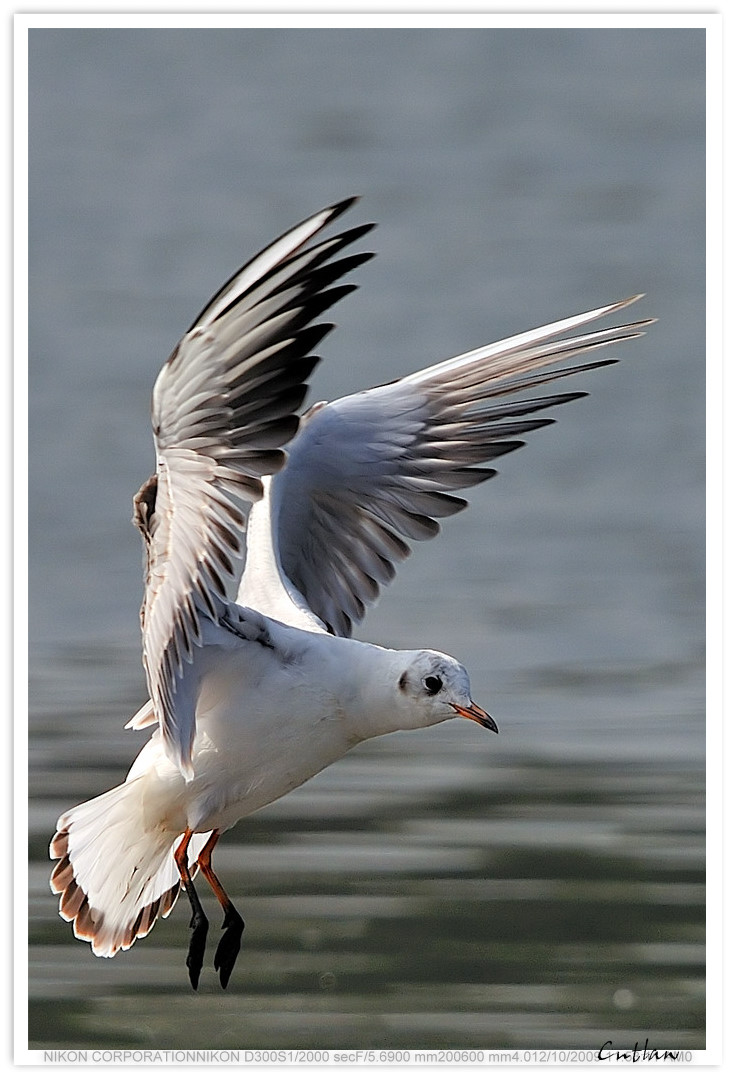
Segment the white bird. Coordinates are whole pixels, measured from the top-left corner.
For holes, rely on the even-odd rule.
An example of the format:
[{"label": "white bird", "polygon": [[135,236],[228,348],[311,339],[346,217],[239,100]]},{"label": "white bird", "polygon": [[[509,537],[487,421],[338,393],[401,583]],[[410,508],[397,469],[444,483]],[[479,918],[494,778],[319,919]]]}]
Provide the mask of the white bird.
[{"label": "white bird", "polygon": [[[583,391],[526,398],[518,394],[566,375],[617,361],[608,359],[537,373],[558,360],[636,337],[649,320],[566,338],[562,335],[623,308],[639,295],[471,351],[390,383],[298,414],[316,358],[311,351],[332,326],[312,322],[354,286],[333,283],[372,256],[369,252],[338,256],[373,226],[368,224],[313,243],[319,232],[355,202],[352,198],[317,213],[288,231],[235,274],[205,307],[162,368],[153,390],[152,417],[157,458],[156,472],[135,497],[135,522],[143,535],[147,569],[142,609],[143,661],[151,698],[127,727],[157,727],[133,763],[124,783],[62,815],[50,846],[53,891],[60,894],[60,913],[99,956],[112,956],[148,933],[159,916],[168,916],[183,885],[193,909],[188,966],[192,986],[198,986],[208,925],[192,880],[199,868],[224,908],[224,932],[214,960],[223,986],[229,982],[244,925],[211,866],[211,854],[221,833],[240,819],[279,798],[328,766],[361,741],[393,731],[427,727],[459,714],[497,732],[495,721],[472,701],[468,673],[454,658],[434,651],[394,651],[348,637],[410,550],[407,542],[438,534],[438,521],[467,507],[455,493],[497,473],[482,465],[523,444],[516,438],[554,420],[526,416],[586,395]],[[246,536],[246,563],[235,602],[226,596]]]}]

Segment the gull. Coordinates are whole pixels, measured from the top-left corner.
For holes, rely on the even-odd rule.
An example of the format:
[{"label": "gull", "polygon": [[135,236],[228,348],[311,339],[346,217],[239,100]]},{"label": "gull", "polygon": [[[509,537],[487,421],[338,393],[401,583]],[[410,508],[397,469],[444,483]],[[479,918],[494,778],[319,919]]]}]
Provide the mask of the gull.
[{"label": "gull", "polygon": [[639,295],[472,350],[392,382],[301,412],[309,377],[319,360],[313,351],[333,325],[317,322],[322,313],[356,286],[338,282],[371,257],[371,252],[342,253],[374,226],[362,224],[325,239],[320,233],[355,202],[351,197],[305,219],[255,256],[215,294],[176,346],[155,382],[151,403],[157,470],[134,497],[134,521],[142,534],[146,571],[141,618],[144,667],[150,698],[125,727],[153,730],[122,784],[62,814],[49,849],[60,914],[99,956],[112,957],[149,933],[157,919],[170,913],[183,887],[193,911],[187,964],[191,985],[198,988],[209,925],[193,881],[200,870],[225,912],[214,966],[225,989],[239,952],[244,923],[212,866],[212,853],[222,832],[317,774],[362,741],[391,732],[423,728],[460,716],[497,733],[496,721],[472,699],[468,672],[455,658],[433,650],[396,651],[350,637],[410,551],[410,542],[434,538],[443,519],[468,506],[457,493],[496,475],[489,463],[524,444],[519,438],[554,421],[535,414],[580,398],[584,391],[524,395],[559,378],[616,362],[607,358],[556,368],[557,362],[637,337],[652,319],[566,336],[631,304]]}]

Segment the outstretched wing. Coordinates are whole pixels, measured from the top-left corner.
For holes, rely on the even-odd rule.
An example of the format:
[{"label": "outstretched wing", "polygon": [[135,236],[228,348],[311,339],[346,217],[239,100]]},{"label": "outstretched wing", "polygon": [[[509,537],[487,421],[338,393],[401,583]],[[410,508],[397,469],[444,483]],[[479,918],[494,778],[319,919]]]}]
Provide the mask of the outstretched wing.
[{"label": "outstretched wing", "polygon": [[311,351],[332,326],[312,323],[321,313],[355,286],[332,283],[372,255],[362,253],[338,259],[340,251],[371,228],[368,224],[314,244],[308,242],[353,203],[351,199],[328,208],[297,225],[251,261],[214,296],[172,353],[157,379],[153,393],[152,417],[157,458],[156,472],[135,497],[135,521],[143,534],[147,555],[147,579],[142,611],[143,659],[155,716],[160,720],[167,751],[184,773],[190,773],[190,758],[195,729],[194,686],[186,672],[207,620],[217,623],[224,607],[226,579],[233,577],[233,560],[240,554],[246,506],[262,497],[262,476],[278,472],[287,458],[281,448],[296,434],[307,379],[318,360]]},{"label": "outstretched wing", "polygon": [[[409,541],[432,538],[440,531],[438,520],[464,509],[468,502],[454,494],[496,475],[489,463],[524,444],[519,437],[554,420],[526,416],[586,395],[583,391],[525,398],[520,394],[565,376],[618,361],[607,359],[545,371],[544,367],[586,352],[637,337],[648,321],[604,329],[565,339],[564,334],[624,308],[640,296],[634,297],[482,347],[386,385],[311,410],[292,444],[286,468],[273,478],[267,493],[275,556],[280,578],[258,571],[263,549],[250,549],[239,599],[266,612],[281,607],[282,590],[298,605],[308,607],[333,634],[348,635],[395,574],[395,566],[410,553]],[[259,517],[265,508],[264,502],[255,509]]]}]

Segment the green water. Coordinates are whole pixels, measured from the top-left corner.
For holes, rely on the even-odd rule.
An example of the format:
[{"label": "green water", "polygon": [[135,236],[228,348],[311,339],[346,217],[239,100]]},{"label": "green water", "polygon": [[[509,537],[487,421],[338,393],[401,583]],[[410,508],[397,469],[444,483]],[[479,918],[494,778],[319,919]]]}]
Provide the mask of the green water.
[{"label": "green water", "polygon": [[[98,960],[58,917],[47,884],[46,844],[58,803],[52,779],[34,799],[31,857],[30,1047],[127,1046],[168,1048],[511,1047],[597,1048],[608,1039],[627,1046],[646,1037],[659,1049],[705,1047],[705,901],[703,788],[698,770],[677,765],[660,774],[646,764],[602,763],[565,765],[504,756],[499,767],[481,745],[453,736],[397,737],[365,746],[301,790],[234,828],[217,848],[216,867],[247,922],[242,950],[228,990],[222,993],[212,966],[219,925],[218,905],[199,885],[212,919],[207,957],[198,994],[189,987],[185,965],[189,911],[184,899],[150,936],[113,960]],[[57,771],[66,796],[84,772]]]}]

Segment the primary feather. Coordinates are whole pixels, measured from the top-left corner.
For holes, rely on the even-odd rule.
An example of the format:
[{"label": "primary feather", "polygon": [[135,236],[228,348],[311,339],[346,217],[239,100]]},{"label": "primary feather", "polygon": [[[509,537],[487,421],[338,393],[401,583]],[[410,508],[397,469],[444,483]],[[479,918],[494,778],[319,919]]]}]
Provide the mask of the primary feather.
[{"label": "primary feather", "polygon": [[280,470],[286,461],[282,447],[296,434],[307,379],[319,359],[311,351],[332,326],[312,322],[353,286],[330,287],[339,276],[372,255],[365,253],[334,261],[344,247],[367,232],[367,225],[310,246],[307,242],[351,205],[351,199],[328,208],[296,226],[250,262],[217,293],[184,336],[160,372],[153,391],[152,419],[157,460],[156,472],[136,495],[134,518],[144,537],[147,561],[145,593],[142,609],[143,659],[154,711],[160,722],[167,751],[188,776],[195,729],[196,678],[184,672],[201,640],[201,620],[218,622],[241,549],[246,507],[262,497],[262,477]]}]

